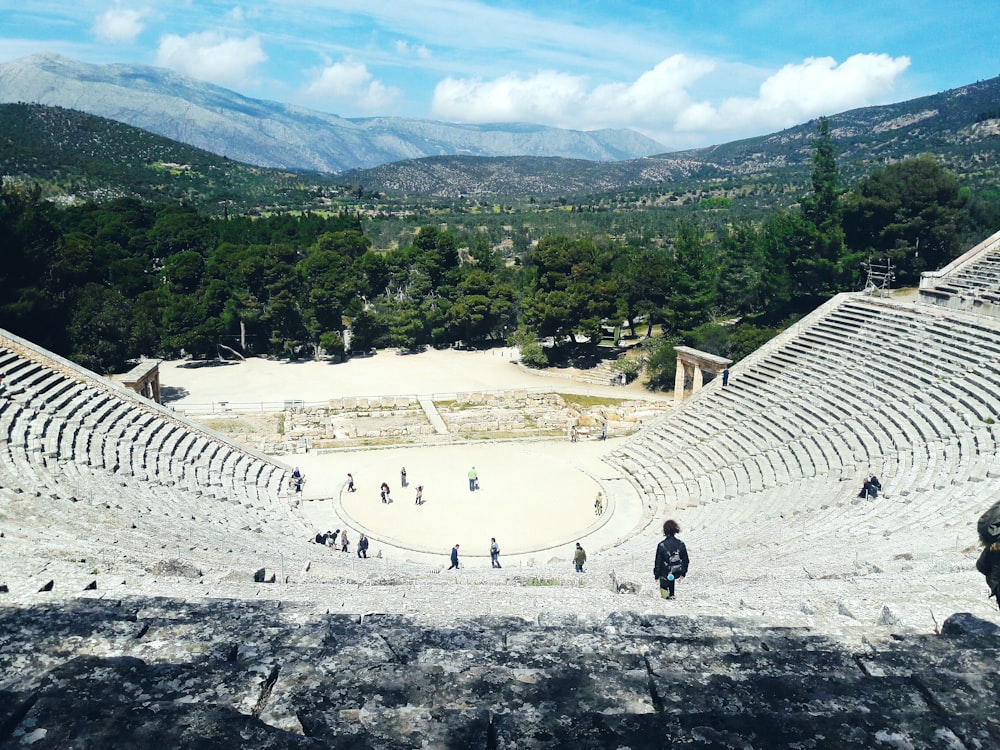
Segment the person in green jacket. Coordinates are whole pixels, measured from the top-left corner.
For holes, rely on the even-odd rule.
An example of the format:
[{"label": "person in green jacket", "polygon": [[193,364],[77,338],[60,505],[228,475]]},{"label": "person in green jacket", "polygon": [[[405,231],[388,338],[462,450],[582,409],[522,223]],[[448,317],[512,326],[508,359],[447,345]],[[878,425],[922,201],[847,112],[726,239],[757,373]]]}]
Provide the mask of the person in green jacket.
[{"label": "person in green jacket", "polygon": [[576,572],[580,573],[584,572],[584,565],[587,558],[585,550],[582,547],[579,542],[577,542],[574,554],[574,563]]}]

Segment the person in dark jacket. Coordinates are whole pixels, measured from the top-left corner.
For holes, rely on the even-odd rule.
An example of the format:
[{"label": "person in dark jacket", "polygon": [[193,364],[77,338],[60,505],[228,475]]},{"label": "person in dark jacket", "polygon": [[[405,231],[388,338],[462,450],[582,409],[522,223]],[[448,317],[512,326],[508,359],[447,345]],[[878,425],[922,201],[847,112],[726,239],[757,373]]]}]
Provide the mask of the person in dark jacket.
[{"label": "person in dark jacket", "polygon": [[978,521],[978,529],[980,540],[984,547],[981,554],[976,563],[977,570],[984,575],[992,597],[996,597],[997,603],[1000,607],[1000,500],[987,510]]},{"label": "person in dark jacket", "polygon": [[362,533],[359,539],[357,549],[357,555],[359,558],[363,558],[367,559],[367,550],[369,546],[369,541],[366,535]]},{"label": "person in dark jacket", "polygon": [[685,543],[675,537],[680,531],[679,525],[675,520],[671,519],[664,522],[663,527],[664,538],[657,546],[654,564],[654,578],[660,582],[661,596],[666,599],[674,599],[676,579],[685,577],[690,563]]},{"label": "person in dark jacket", "polygon": [[459,568],[459,544],[456,544],[451,551],[450,560],[451,564],[448,570],[455,569]]}]

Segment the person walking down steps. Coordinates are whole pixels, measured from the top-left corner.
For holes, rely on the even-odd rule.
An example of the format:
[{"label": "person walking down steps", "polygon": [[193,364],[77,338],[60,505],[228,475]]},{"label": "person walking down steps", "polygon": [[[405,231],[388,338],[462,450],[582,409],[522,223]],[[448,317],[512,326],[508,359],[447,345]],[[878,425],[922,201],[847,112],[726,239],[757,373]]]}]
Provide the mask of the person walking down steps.
[{"label": "person walking down steps", "polygon": [[456,544],[451,551],[450,560],[451,564],[448,570],[457,569],[459,566],[459,544]]},{"label": "person walking down steps", "polygon": [[685,543],[675,537],[680,531],[679,524],[672,518],[663,523],[664,539],[657,545],[654,564],[654,578],[660,582],[661,597],[665,599],[673,599],[675,595],[676,579],[685,577],[688,570],[689,562],[688,554]]},{"label": "person walking down steps", "polygon": [[499,562],[500,549],[495,538],[491,538],[490,552],[492,568],[498,569],[502,567]]},{"label": "person walking down steps", "polygon": [[574,565],[576,573],[584,573],[584,566],[587,558],[586,553],[579,542],[577,542],[574,554]]}]

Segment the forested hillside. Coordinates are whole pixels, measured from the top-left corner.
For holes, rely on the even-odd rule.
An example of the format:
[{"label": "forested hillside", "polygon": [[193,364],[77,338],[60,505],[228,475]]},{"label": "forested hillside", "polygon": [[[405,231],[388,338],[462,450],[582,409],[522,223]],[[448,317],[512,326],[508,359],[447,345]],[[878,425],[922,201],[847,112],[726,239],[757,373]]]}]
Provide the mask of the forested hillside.
[{"label": "forested hillside", "polygon": [[[393,346],[408,350],[463,341],[512,340],[522,344],[525,360],[540,365],[615,333],[620,322],[625,333],[642,337],[654,385],[670,383],[673,344],[682,342],[739,359],[776,330],[838,291],[860,288],[862,261],[872,256],[892,260],[899,284],[915,284],[922,270],[939,267],[965,249],[962,237],[980,237],[995,230],[998,205],[968,189],[931,157],[905,160],[874,171],[846,193],[841,188],[836,143],[825,119],[813,139],[810,183],[794,206],[747,214],[707,197],[705,211],[677,213],[670,225],[642,225],[643,212],[634,212],[638,230],[626,238],[583,231],[546,234],[518,249],[496,242],[475,223],[446,225],[429,209],[418,230],[397,246],[376,250],[370,236],[379,219],[356,211],[245,216],[209,215],[189,205],[123,199],[61,207],[43,199],[40,188],[5,182],[0,195],[0,240],[5,262],[0,272],[0,325],[97,370],[121,369],[138,356],[268,355],[295,358],[367,352],[371,347]],[[537,342],[548,339],[556,345],[544,350]]]},{"label": "forested hillside", "polygon": [[64,201],[103,201],[127,196],[157,201],[184,201],[218,213],[260,212],[269,208],[319,205],[323,196],[338,194],[338,185],[331,177],[291,173],[253,167],[111,120],[61,108],[27,104],[0,104],[0,165],[7,178],[41,186],[44,195]]}]

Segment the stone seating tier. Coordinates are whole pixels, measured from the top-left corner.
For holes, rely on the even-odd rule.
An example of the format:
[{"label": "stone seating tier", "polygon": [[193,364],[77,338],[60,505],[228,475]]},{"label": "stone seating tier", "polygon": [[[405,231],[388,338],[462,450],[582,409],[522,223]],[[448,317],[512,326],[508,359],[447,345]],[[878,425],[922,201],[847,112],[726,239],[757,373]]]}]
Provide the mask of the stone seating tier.
[{"label": "stone seating tier", "polygon": [[[939,483],[943,466],[957,483],[983,478],[996,458],[996,442],[989,424],[996,413],[996,396],[988,378],[996,372],[981,357],[1000,346],[1000,335],[994,326],[958,316],[947,322],[948,336],[941,315],[848,297],[811,326],[764,354],[748,358],[734,368],[729,388],[713,386],[646,430],[609,459],[635,480],[638,490],[664,499],[660,515],[687,508],[685,516],[695,520],[706,506],[704,495],[736,498],[754,496],[753,506],[766,516],[770,511],[762,498],[773,486],[783,493],[806,478],[848,481],[847,497],[857,492],[862,473],[870,468],[884,473],[894,467],[906,468],[898,477],[886,475],[883,480],[905,495]],[[789,512],[794,504],[777,502],[773,512]],[[665,471],[652,470],[654,465],[665,462]]]}]

